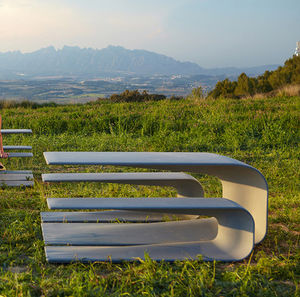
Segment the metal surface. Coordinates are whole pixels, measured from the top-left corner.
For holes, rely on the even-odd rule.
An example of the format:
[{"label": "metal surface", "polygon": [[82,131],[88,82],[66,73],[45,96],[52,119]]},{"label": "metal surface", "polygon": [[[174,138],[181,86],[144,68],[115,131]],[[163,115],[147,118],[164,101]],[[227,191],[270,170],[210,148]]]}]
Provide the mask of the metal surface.
[{"label": "metal surface", "polygon": [[128,166],[137,167],[162,166],[170,165],[171,166],[181,166],[179,165],[188,166],[211,165],[242,165],[250,166],[239,161],[231,158],[211,153],[201,153],[179,152],[44,152],[45,159],[48,165],[105,165]]},{"label": "metal surface", "polygon": [[176,188],[179,197],[204,197],[204,192],[202,187],[198,180],[190,175],[184,173],[162,172],[141,172],[135,173],[129,172],[131,173],[71,173],[49,174],[42,174],[42,180],[45,182],[103,182],[107,183],[130,184],[138,185],[159,186],[168,186]]},{"label": "metal surface", "polygon": [[176,171],[190,172],[213,175],[217,177],[221,180],[223,192],[222,196],[237,203],[249,211],[253,217],[255,222],[255,243],[261,242],[265,236],[267,231],[268,192],[268,185],[263,175],[255,168],[242,162],[227,157],[209,153],[195,153],[141,152],[45,152],[44,154],[47,164],[52,165],[76,165],[106,165],[125,166],[154,169]]},{"label": "metal surface", "polygon": [[32,186],[34,185],[33,176],[32,172],[30,171],[1,171],[0,174],[0,186],[26,186]]},{"label": "metal surface", "polygon": [[[32,171],[24,171],[6,170],[1,170],[0,175],[0,186],[34,186]],[[11,158],[18,157],[16,158],[22,157],[20,158],[27,157],[33,157],[32,153],[19,152],[15,152],[7,153],[4,151],[9,150],[30,150],[33,148],[30,146],[23,146],[9,145],[3,146],[2,134],[13,134],[26,133],[24,134],[32,133],[32,129],[1,129],[0,132],[1,156],[0,158]],[[5,168],[1,162],[3,169]],[[1,122],[1,115],[0,117],[0,124]]]},{"label": "metal surface", "polygon": [[78,222],[104,223],[108,223],[117,221],[120,222],[159,222],[163,220],[177,220],[178,216],[172,215],[164,216],[160,214],[152,213],[147,213],[132,211],[125,211],[119,210],[113,211],[89,211],[81,212],[77,211],[67,212],[63,212],[57,211],[53,212],[41,212],[41,218],[42,222],[51,222],[55,223],[64,222],[73,222],[80,223]]},{"label": "metal surface", "polygon": [[0,177],[1,179],[1,175],[4,174],[4,175],[7,174],[24,174],[28,175],[26,174],[32,175],[32,171],[28,170],[3,170],[5,171],[0,171]]},{"label": "metal surface", "polygon": [[33,176],[32,174],[28,174],[16,173],[14,174],[1,174],[0,177],[0,184],[1,182],[2,181],[26,181],[33,180]]},{"label": "metal surface", "polygon": [[193,213],[193,210],[204,209],[212,209],[224,207],[225,208],[231,207],[236,208],[241,206],[230,200],[219,198],[202,198],[200,197],[196,199],[192,198],[48,198],[47,200],[49,209],[105,209],[142,211],[143,209],[152,210],[156,212],[165,212],[168,210],[172,209],[172,213],[185,213],[183,210],[189,209],[188,213]]},{"label": "metal surface", "polygon": [[1,181],[0,179],[0,186],[2,187],[9,186],[14,187],[27,186],[25,187],[29,186],[31,186],[29,187],[34,186],[34,182],[33,181],[29,181],[23,180],[19,181],[13,180],[15,181]]},{"label": "metal surface", "polygon": [[[184,173],[162,172],[143,172],[135,173],[129,172],[131,173],[73,173],[51,174],[43,174],[41,179],[45,182],[102,182],[111,183],[128,184],[154,186],[169,186],[174,187],[177,191],[177,197],[204,197],[204,192],[202,186],[194,177]],[[149,217],[154,218],[157,220],[161,220],[165,218],[172,220],[173,216],[172,214],[162,214],[162,215],[147,213],[142,213],[136,214],[136,212],[129,212],[126,216],[127,220],[132,222],[141,221],[142,217],[144,221],[149,219]],[[178,215],[176,219],[191,219],[196,218],[199,216],[183,215]],[[124,217],[125,211],[119,214],[115,210],[115,214],[118,219]],[[57,222],[61,221],[61,217],[57,217]],[[85,219],[86,215],[81,218]],[[68,201],[66,205],[70,205]],[[77,215],[77,220],[80,218]]]},{"label": "metal surface", "polygon": [[24,153],[20,152],[16,152],[14,153],[9,153],[8,158],[17,157],[33,157],[33,154],[31,153]]},{"label": "metal surface", "polygon": [[7,150],[30,150],[33,148],[30,146],[19,146],[7,145],[2,147],[4,148],[2,149]]},{"label": "metal surface", "polygon": [[[253,248],[254,240],[254,224],[252,216],[243,208],[236,203],[226,199],[212,198],[208,199],[202,198],[97,198],[91,200],[94,208],[113,209],[156,212],[168,212],[176,214],[203,215],[215,217],[215,219],[207,219],[206,223],[201,220],[195,220],[172,222],[136,224],[89,224],[43,223],[42,226],[44,239],[46,244],[60,244],[89,245],[84,247],[66,246],[45,246],[47,261],[52,262],[69,262],[77,260],[84,261],[104,261],[108,259],[117,262],[123,260],[133,260],[137,257],[143,258],[146,251],[152,259],[171,261],[190,258],[195,259],[200,253],[205,260],[219,260],[228,261],[239,260],[247,257]],[[206,224],[205,228],[201,228],[202,224]],[[55,199],[59,204],[59,199]]]},{"label": "metal surface", "polygon": [[43,223],[42,227],[45,245],[67,245],[90,246],[112,246],[141,245],[158,243],[181,242],[187,242],[203,240],[211,240],[216,237],[218,229],[218,224],[214,218],[209,220],[192,220],[167,222],[141,223],[128,224],[124,223],[65,223],[59,224],[59,231],[57,233],[58,223]]},{"label": "metal surface", "polygon": [[4,134],[31,134],[32,132],[32,130],[30,129],[1,129],[1,133]]}]

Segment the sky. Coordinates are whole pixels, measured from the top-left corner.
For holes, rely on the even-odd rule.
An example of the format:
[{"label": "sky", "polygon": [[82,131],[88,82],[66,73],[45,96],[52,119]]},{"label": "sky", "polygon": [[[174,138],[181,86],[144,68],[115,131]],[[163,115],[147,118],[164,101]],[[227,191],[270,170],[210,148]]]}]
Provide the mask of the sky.
[{"label": "sky", "polygon": [[86,48],[104,48],[110,45],[118,45],[130,49],[143,49],[166,55],[181,61],[189,61],[198,63],[202,67],[210,68],[219,67],[247,67],[271,64],[282,64],[287,59],[292,56],[296,46],[296,41],[300,41],[300,0],[143,0],[0,0],[0,52],[14,51],[31,52],[52,45],[58,49],[65,45]]}]

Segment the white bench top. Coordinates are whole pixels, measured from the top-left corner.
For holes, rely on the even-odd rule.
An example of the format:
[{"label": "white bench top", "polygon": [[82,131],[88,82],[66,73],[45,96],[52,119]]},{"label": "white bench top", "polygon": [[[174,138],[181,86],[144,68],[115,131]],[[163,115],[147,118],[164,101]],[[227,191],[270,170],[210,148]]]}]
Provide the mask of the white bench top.
[{"label": "white bench top", "polygon": [[7,150],[30,150],[33,148],[30,146],[17,146],[11,145],[7,145],[2,147],[4,148],[2,149]]},{"label": "white bench top", "polygon": [[45,159],[48,165],[107,165],[134,166],[145,165],[156,166],[163,165],[172,166],[176,165],[183,166],[216,165],[231,165],[250,166],[242,162],[228,157],[210,153],[177,152],[44,152]]},{"label": "white bench top", "polygon": [[32,133],[32,130],[30,129],[1,129],[1,133],[4,134],[28,134]]}]

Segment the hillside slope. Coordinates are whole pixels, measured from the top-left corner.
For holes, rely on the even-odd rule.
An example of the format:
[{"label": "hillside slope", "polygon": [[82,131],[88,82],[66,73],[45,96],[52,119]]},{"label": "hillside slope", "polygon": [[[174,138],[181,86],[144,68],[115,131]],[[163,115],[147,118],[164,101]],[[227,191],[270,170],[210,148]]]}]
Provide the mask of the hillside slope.
[{"label": "hillside slope", "polygon": [[[299,206],[299,107],[300,97],[279,97],[275,98],[240,100],[227,99],[213,100],[164,100],[156,102],[122,103],[95,102],[83,105],[49,106],[30,108],[20,106],[12,108],[2,107],[3,128],[32,128],[33,136],[13,135],[4,137],[5,144],[33,145],[34,158],[19,160],[15,158],[3,161],[8,168],[19,170],[29,169],[34,171],[35,188],[0,188],[0,294],[6,296],[177,296],[299,296],[299,268],[300,259],[299,250],[300,219]],[[46,184],[41,181],[41,173],[82,172],[119,172],[138,171],[134,168],[103,166],[47,166],[43,157],[43,151],[165,151],[212,152],[232,157],[252,165],[263,173],[269,185],[269,203],[268,234],[247,259],[237,262],[203,262],[200,255],[197,261],[156,262],[151,260],[113,264],[109,262],[88,264],[76,263],[68,265],[54,265],[46,262],[40,222],[40,211],[49,211],[46,201],[47,197],[173,197],[176,193],[172,188],[98,183],[56,183]],[[221,184],[217,178],[195,174],[205,189],[205,197],[221,197]]]}]

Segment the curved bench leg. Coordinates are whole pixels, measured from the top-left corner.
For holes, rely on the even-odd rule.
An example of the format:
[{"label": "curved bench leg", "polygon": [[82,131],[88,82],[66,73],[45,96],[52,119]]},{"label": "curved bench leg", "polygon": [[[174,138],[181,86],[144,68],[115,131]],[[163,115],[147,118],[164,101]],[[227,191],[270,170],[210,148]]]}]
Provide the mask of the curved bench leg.
[{"label": "curved bench leg", "polygon": [[[148,198],[118,198],[98,199],[94,202],[100,203],[99,208],[114,208],[139,211],[163,212],[167,208],[174,213],[180,213],[204,215],[215,217],[208,223],[206,230],[201,229],[202,224],[201,220],[146,224],[58,224],[42,224],[43,234],[45,243],[51,245],[74,245],[72,246],[45,246],[46,254],[48,262],[95,261],[104,261],[108,259],[117,262],[124,260],[132,261],[136,258],[144,258],[145,251],[153,259],[170,261],[188,259],[195,259],[201,254],[205,260],[211,260],[234,261],[243,259],[251,253],[254,243],[254,221],[249,212],[237,204],[225,199],[212,199]],[[214,227],[217,221],[217,232]]]}]

